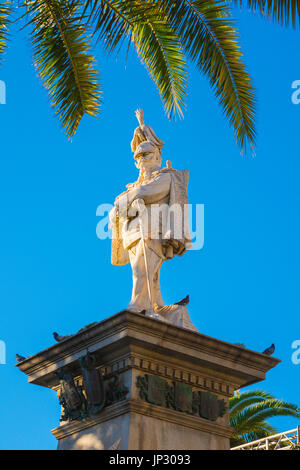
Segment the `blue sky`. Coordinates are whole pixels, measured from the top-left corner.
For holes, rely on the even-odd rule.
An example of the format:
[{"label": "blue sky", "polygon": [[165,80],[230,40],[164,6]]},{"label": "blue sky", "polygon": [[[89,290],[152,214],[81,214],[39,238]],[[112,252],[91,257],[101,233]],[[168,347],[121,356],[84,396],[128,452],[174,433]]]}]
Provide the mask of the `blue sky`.
[{"label": "blue sky", "polygon": [[[100,203],[111,203],[127,184],[138,178],[129,145],[136,122],[134,111],[139,107],[144,108],[146,121],[166,143],[163,158],[170,159],[176,169],[190,169],[189,202],[205,204],[205,242],[202,250],[189,252],[183,257],[163,265],[161,283],[164,300],[169,304],[190,293],[189,313],[200,332],[226,341],[243,343],[249,348],[260,352],[273,342],[276,346],[276,355],[283,362],[268,373],[267,379],[258,386],[285,400],[299,404],[300,367],[291,362],[291,343],[300,338],[299,324],[300,202],[299,174],[300,166],[298,134],[300,107],[291,103],[291,83],[299,78],[299,33],[288,30],[246,13],[237,13],[246,63],[257,90],[258,109],[257,126],[258,133],[256,158],[241,158],[232,133],[204,77],[191,67],[185,120],[170,123],[166,118],[157,92],[147,72],[132,52],[126,64],[124,57],[108,58],[98,45],[97,56],[105,97],[100,118],[84,118],[72,143],[68,142],[49,105],[49,99],[34,71],[30,44],[23,31],[17,33],[11,40],[5,63],[0,70],[0,77],[7,85],[7,105],[0,105],[0,206],[1,220],[0,243],[0,337],[7,345],[7,365],[0,365],[0,449],[56,449],[56,440],[49,431],[59,424],[59,405],[54,391],[27,384],[27,378],[14,366],[16,353],[27,356],[53,345],[52,331],[71,334],[85,325],[105,318],[125,308],[129,302],[131,290],[131,267],[115,267],[110,264],[110,240],[100,241],[96,236],[96,209]],[[281,418],[272,421],[279,431],[291,429],[300,424],[296,419]]]}]

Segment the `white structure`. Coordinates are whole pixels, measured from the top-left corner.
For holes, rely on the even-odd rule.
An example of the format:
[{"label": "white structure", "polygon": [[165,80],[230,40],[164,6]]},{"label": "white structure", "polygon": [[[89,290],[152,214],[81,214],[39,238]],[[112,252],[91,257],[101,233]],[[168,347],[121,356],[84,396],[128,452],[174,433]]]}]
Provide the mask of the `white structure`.
[{"label": "white structure", "polygon": [[280,433],[257,440],[251,442],[246,444],[231,448],[231,450],[291,450],[300,449],[300,426],[297,426],[297,428],[284,432]]},{"label": "white structure", "polygon": [[147,315],[169,322],[175,325],[196,330],[192,324],[185,306],[188,302],[179,304],[165,305],[162,298],[160,288],[160,270],[163,262],[172,259],[175,255],[182,256],[191,246],[191,240],[187,215],[188,201],[187,189],[188,181],[188,170],[179,171],[172,168],[169,160],[165,168],[161,168],[162,164],[161,151],[164,142],[157,138],[152,128],[144,123],[144,118],[142,110],[137,110],[136,114],[140,125],[135,129],[131,147],[134,154],[135,163],[140,172],[137,182],[127,185],[127,190],[116,198],[114,207],[110,214],[110,225],[112,229],[112,264],[119,266],[130,263],[132,268],[133,278],[132,296],[128,308],[131,312],[138,313],[143,312]]}]

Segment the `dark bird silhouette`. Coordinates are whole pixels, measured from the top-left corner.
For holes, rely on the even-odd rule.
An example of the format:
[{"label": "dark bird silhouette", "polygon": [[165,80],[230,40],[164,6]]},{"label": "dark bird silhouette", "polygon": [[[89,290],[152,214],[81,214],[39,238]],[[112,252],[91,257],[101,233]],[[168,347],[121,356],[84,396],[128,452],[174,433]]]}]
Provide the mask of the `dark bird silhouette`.
[{"label": "dark bird silhouette", "polygon": [[23,355],[16,354],[16,358],[17,362],[21,362],[27,359],[25,358],[27,357],[21,356]]},{"label": "dark bird silhouette", "polygon": [[143,310],[139,312],[139,314],[144,315],[146,314],[146,310]]},{"label": "dark bird silhouette", "polygon": [[233,343],[233,344],[242,348],[246,348],[246,346],[242,343]]},{"label": "dark bird silhouette", "polygon": [[271,356],[274,352],[275,350],[275,346],[273,343],[269,348],[265,349],[262,353],[263,354]]},{"label": "dark bird silhouette", "polygon": [[175,305],[180,305],[184,306],[188,304],[189,302],[189,295],[187,295],[187,296],[178,302],[175,303]]},{"label": "dark bird silhouette", "polygon": [[54,332],[53,335],[54,339],[58,342],[60,342],[69,337],[70,336],[62,336],[60,335],[56,332]]}]

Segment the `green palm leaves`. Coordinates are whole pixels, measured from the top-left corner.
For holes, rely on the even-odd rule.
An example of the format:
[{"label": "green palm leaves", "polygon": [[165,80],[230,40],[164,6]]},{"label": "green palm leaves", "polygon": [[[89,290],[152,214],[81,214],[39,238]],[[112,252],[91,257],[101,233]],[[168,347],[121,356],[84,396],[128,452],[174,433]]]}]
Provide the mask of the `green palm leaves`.
[{"label": "green palm leaves", "polygon": [[95,33],[110,53],[120,48],[121,44],[125,42],[128,46],[134,46],[142,62],[147,68],[158,89],[166,111],[169,117],[175,117],[176,113],[182,115],[182,110],[186,93],[187,74],[186,69],[186,61],[179,35],[170,25],[165,8],[164,2],[150,0],[146,1],[118,0],[88,0],[87,6],[90,11],[89,20],[95,23]]},{"label": "green palm leaves", "polygon": [[266,17],[282,25],[289,26],[291,23],[293,27],[300,23],[300,5],[299,0],[233,0],[234,4],[235,4],[241,7],[246,7],[248,11],[260,13],[261,15]]},{"label": "green palm leaves", "polygon": [[226,2],[213,2],[205,0],[188,0],[184,1],[178,0],[165,2],[169,12],[171,23],[182,39],[185,50],[189,57],[209,79],[211,85],[222,107],[234,130],[238,144],[243,150],[248,142],[253,149],[255,137],[254,120],[254,93],[249,76],[242,62],[242,54],[238,42],[238,34],[232,21],[229,17],[229,11]]},{"label": "green palm leaves", "polygon": [[94,116],[99,112],[100,92],[97,82],[97,74],[95,68],[95,57],[88,52],[90,47],[86,30],[78,18],[78,7],[73,3],[56,0],[36,0],[28,5],[28,13],[32,27],[31,35],[33,44],[35,65],[40,76],[51,97],[52,104],[69,137],[73,136],[84,113]]},{"label": "green palm leaves", "polygon": [[229,399],[230,415],[230,425],[236,430],[231,442],[232,447],[256,440],[276,433],[276,431],[266,420],[273,417],[282,416],[290,416],[300,418],[300,410],[296,405],[277,399],[269,393],[261,390],[250,390],[235,396]]},{"label": "green palm leaves", "polygon": [[95,22],[95,31],[111,53],[125,38],[133,42],[142,60],[156,84],[168,115],[173,118],[177,114],[182,115],[186,90],[187,75],[186,70],[186,56],[198,66],[200,70],[208,77],[211,85],[226,115],[233,127],[239,145],[243,150],[248,142],[252,148],[255,140],[254,117],[254,93],[249,76],[242,62],[242,56],[238,41],[237,31],[230,16],[229,8],[226,2],[206,0],[164,0],[159,1],[105,0],[87,0],[90,11],[90,20]]},{"label": "green palm leaves", "polygon": [[[90,51],[93,37],[101,42],[109,53],[119,52],[124,44],[127,48],[134,47],[156,85],[168,116],[173,119],[177,114],[182,116],[185,104],[187,80],[187,59],[195,64],[208,79],[212,89],[234,131],[238,145],[243,150],[250,146],[253,150],[255,142],[255,100],[250,78],[242,59],[238,31],[231,17],[231,6],[238,5],[272,18],[280,23],[296,25],[299,20],[298,1],[293,0],[173,0],[25,0],[24,4],[29,20],[36,68],[50,95],[52,104],[68,136],[73,137],[83,114],[97,115],[101,102],[101,93],[97,80],[97,72],[94,55]],[[4,51],[11,3],[0,1],[0,53]]]},{"label": "green palm leaves", "polygon": [[11,9],[11,2],[5,1],[0,1],[0,62],[1,64],[2,54],[6,48],[8,32],[8,27],[10,23]]},{"label": "green palm leaves", "polygon": [[156,84],[167,113],[172,119],[177,113],[183,116],[182,109],[186,92],[186,82],[187,78],[186,67],[186,63],[179,37],[171,28],[166,28],[166,17],[149,18],[134,28],[133,33],[133,38],[138,53],[149,71],[151,76]]}]

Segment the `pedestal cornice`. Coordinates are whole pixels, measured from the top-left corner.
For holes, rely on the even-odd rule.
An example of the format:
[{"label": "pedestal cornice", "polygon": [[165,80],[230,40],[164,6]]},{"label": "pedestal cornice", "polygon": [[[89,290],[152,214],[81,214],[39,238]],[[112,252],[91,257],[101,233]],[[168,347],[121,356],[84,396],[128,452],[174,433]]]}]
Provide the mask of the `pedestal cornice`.
[{"label": "pedestal cornice", "polygon": [[264,379],[266,373],[280,362],[279,360],[196,332],[124,310],[102,321],[92,325],[17,364],[18,368],[28,376],[29,382],[53,389],[57,392],[62,407],[61,424],[51,432],[58,438],[58,449],[109,448],[117,442],[125,449],[227,449],[232,432],[229,423],[229,399],[236,390]]},{"label": "pedestal cornice", "polygon": [[[88,351],[93,352],[101,351],[99,355],[99,367],[109,362],[113,363],[115,358],[120,364],[120,356],[123,356],[123,368],[134,367],[143,369],[143,351],[152,351],[152,364],[147,365],[149,370],[154,367],[158,373],[169,365],[178,370],[181,375],[185,372],[191,374],[202,369],[205,375],[205,369],[214,370],[221,378],[227,376],[234,386],[240,387],[249,385],[265,378],[265,373],[278,364],[280,360],[233,344],[147,317],[124,310],[84,330],[65,339],[17,364],[20,370],[28,376],[29,382],[53,388],[58,384],[58,380],[53,376],[53,372],[62,367],[68,365],[74,368],[75,375],[78,367],[78,359]],[[189,364],[190,372],[186,371],[185,362]],[[105,357],[104,363],[101,361]]]}]

